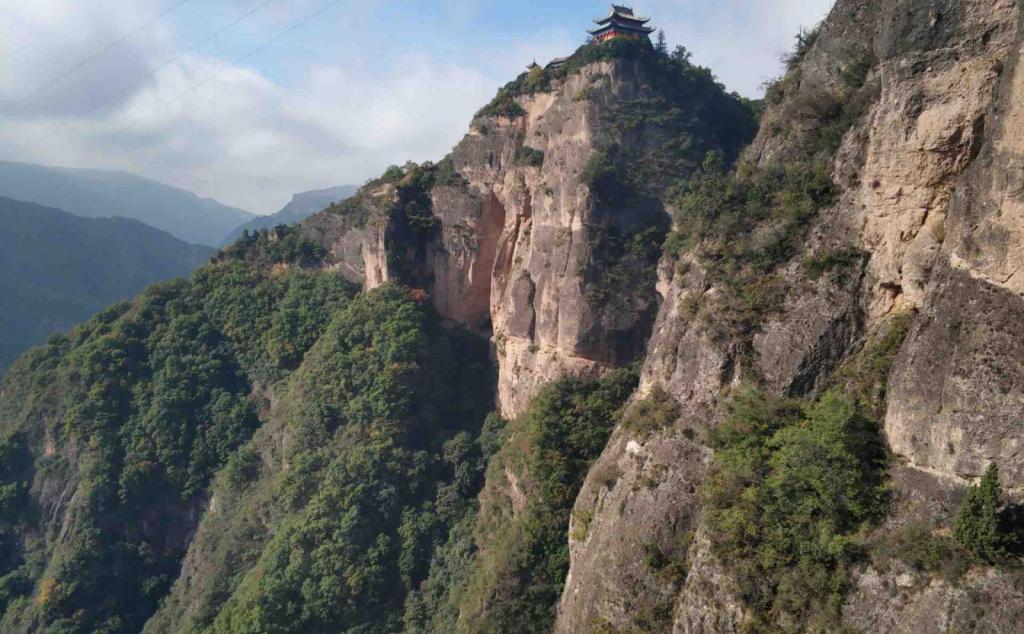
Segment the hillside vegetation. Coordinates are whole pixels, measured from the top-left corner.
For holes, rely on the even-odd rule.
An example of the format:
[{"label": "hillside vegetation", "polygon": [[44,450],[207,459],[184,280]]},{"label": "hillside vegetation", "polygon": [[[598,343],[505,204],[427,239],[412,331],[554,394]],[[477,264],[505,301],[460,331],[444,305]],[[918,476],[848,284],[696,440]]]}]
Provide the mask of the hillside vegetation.
[{"label": "hillside vegetation", "polygon": [[[621,370],[602,380],[565,379],[547,388],[525,414],[508,423],[493,413],[496,375],[485,338],[443,323],[422,291],[391,284],[363,293],[328,268],[332,253],[297,229],[280,227],[245,234],[189,279],[157,285],[22,357],[8,376],[0,409],[0,427],[12,468],[3,473],[13,501],[4,517],[0,604],[5,632],[248,632],[541,631],[550,628],[569,562],[566,536],[575,495],[619,419],[619,411],[637,384],[637,369]],[[661,99],[607,109],[607,135],[585,178],[603,206],[674,192],[712,147],[732,160],[754,129],[750,109],[679,51],[675,56],[631,45],[581,49],[573,68],[618,56],[636,58],[656,80]],[[376,184],[396,182],[391,215],[414,240],[433,236],[439,226],[430,197],[434,187],[468,187],[449,159],[403,171],[392,170]],[[666,229],[664,220],[642,237],[605,235],[597,249],[607,260],[629,262],[636,241],[643,275],[652,273]],[[659,130],[666,143],[648,156],[632,155],[627,138],[644,129]],[[526,507],[511,508],[500,484],[508,472],[518,477]],[[394,249],[387,258],[399,273],[414,264]],[[628,278],[625,268],[617,275],[594,283],[612,288]],[[341,203],[329,211],[345,215],[354,204]],[[411,268],[402,280],[421,281]],[[359,228],[359,218],[341,218]]]}]

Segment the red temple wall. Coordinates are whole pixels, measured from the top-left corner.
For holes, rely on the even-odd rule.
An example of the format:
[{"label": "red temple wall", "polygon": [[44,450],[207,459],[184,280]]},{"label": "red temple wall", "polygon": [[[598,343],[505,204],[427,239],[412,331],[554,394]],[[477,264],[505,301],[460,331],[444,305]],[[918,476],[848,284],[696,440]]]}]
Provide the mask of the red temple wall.
[{"label": "red temple wall", "polygon": [[633,33],[627,33],[615,31],[613,30],[599,35],[595,38],[599,42],[603,42],[618,37],[634,39],[641,39],[640,35]]}]

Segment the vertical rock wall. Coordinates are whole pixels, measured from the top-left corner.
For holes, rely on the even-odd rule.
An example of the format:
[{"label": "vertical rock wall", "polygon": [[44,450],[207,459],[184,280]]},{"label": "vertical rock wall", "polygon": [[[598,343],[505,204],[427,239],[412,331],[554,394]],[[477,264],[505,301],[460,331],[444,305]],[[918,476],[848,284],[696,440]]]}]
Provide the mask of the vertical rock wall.
[{"label": "vertical rock wall", "polygon": [[[373,219],[361,228],[342,230],[343,219],[325,213],[306,222],[308,236],[329,245],[340,272],[370,288],[401,277],[389,263],[388,250],[405,248],[417,263],[416,276],[444,317],[493,335],[500,372],[497,403],[506,418],[520,414],[543,386],[563,376],[594,376],[637,359],[643,352],[657,309],[654,274],[634,281],[625,297],[594,297],[592,289],[607,267],[595,251],[606,232],[625,234],[653,226],[667,226],[668,214],[659,200],[647,198],[620,204],[598,204],[582,177],[603,133],[603,116],[618,103],[656,96],[640,63],[622,58],[590,64],[537,92],[516,97],[516,105],[526,114],[478,116],[448,159],[466,186],[440,185],[429,192],[438,229],[427,244],[403,244],[387,214],[394,189],[386,185],[361,193],[361,201],[376,208],[365,212]],[[655,126],[645,129],[641,138],[618,140],[625,145],[657,147],[667,135]]]},{"label": "vertical rock wall", "polygon": [[[956,190],[941,225],[942,247],[937,249],[935,270],[923,288],[921,319],[913,330],[895,371],[885,428],[893,450],[921,469],[964,480],[979,477],[990,462],[998,462],[1003,479],[1016,489],[1024,488],[1024,362],[1024,194],[1019,179],[1024,170],[1024,70],[1020,40],[1013,35],[1017,10],[1014,2],[993,2],[987,30],[977,29],[997,55],[977,56],[971,64],[985,80],[986,108],[978,110],[970,129],[980,136],[972,145],[974,155],[980,153],[964,177],[956,182]],[[992,87],[1000,85],[999,98],[992,104]]]},{"label": "vertical rock wall", "polygon": [[[850,245],[868,253],[863,269],[847,284],[800,281],[799,262],[784,271],[792,289],[783,311],[762,323],[751,343],[753,355],[705,335],[686,308],[689,300],[718,292],[690,256],[663,263],[658,288],[663,300],[646,357],[639,397],[660,386],[680,403],[682,415],[674,427],[646,435],[618,428],[577,499],[577,513],[592,517],[584,540],[570,540],[572,563],[559,611],[558,632],[627,631],[669,607],[673,632],[741,632],[744,620],[727,571],[714,558],[701,521],[698,489],[711,452],[701,442],[703,430],[721,420],[723,398],[740,379],[779,394],[810,395],[861,339],[896,314],[921,310],[898,362],[890,386],[885,432],[893,450],[913,465],[893,479],[898,498],[928,500],[915,505],[916,518],[948,517],[957,488],[997,459],[1011,485],[1020,486],[1022,472],[1018,446],[1024,438],[1022,336],[1021,216],[1013,179],[1020,172],[1018,107],[1024,94],[1016,68],[1019,9],[1013,0],[915,1],[884,2],[839,0],[783,102],[765,113],[760,134],[743,158],[749,165],[768,166],[797,157],[815,126],[799,110],[819,94],[837,91],[853,51],[866,49],[877,59],[866,81],[877,88],[864,115],[847,134],[835,160],[834,173],[841,190],[837,206],[824,212],[807,238],[807,254]],[[972,580],[962,589],[903,588],[897,597],[879,594],[896,583],[887,572],[867,570],[850,602],[872,611],[847,611],[850,623],[867,631],[921,631],[899,611],[947,610],[943,627],[962,627],[969,615],[961,606],[970,586],[1014,601],[1005,579]],[[646,563],[652,550],[671,556],[682,550],[688,573],[680,586]],[[991,616],[990,625],[1013,623],[1013,610]]]},{"label": "vertical rock wall", "polygon": [[[620,206],[610,209],[595,204],[591,191],[580,178],[596,149],[604,103],[635,99],[649,90],[636,63],[620,60],[593,64],[555,83],[550,90],[518,98],[527,115],[513,120],[489,117],[475,120],[472,131],[451,155],[456,167],[495,217],[504,216],[504,226],[498,239],[490,290],[490,314],[500,371],[498,399],[502,415],[510,418],[520,413],[544,385],[564,375],[595,376],[608,369],[630,361],[641,353],[657,305],[652,280],[647,281],[639,302],[611,315],[587,293],[585,270],[593,260],[597,233],[611,225],[624,228],[664,221],[666,215],[662,207]],[[544,154],[540,165],[522,161],[524,147]]]}]

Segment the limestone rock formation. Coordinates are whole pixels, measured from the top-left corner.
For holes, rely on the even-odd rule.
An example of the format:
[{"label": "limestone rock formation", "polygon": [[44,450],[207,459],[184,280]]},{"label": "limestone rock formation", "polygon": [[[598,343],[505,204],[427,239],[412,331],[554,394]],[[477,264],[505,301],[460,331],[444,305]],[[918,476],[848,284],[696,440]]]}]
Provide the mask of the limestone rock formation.
[{"label": "limestone rock formation", "polygon": [[[420,481],[406,519],[391,513],[393,543],[381,546],[381,560],[415,551],[387,611],[353,601],[354,622],[393,630],[496,631],[521,618],[561,633],[652,632],[731,634],[749,631],[1021,632],[1024,603],[1018,569],[963,559],[952,529],[966,490],[995,462],[1019,520],[1024,493],[1024,171],[1024,18],[1017,0],[838,0],[818,32],[803,37],[782,78],[770,86],[756,137],[752,104],[730,94],[686,58],[625,41],[583,47],[556,69],[530,68],[476,115],[465,138],[440,162],[397,167],[288,232],[252,238],[269,253],[287,239],[317,255],[296,265],[341,285],[338,274],[371,290],[378,287],[426,312],[458,368],[454,351],[475,335],[451,327],[454,321],[491,340],[473,346],[474,366],[450,377],[443,406],[472,400],[477,439],[431,408],[444,425],[419,429],[411,436],[437,444],[452,485]],[[751,572],[783,568],[798,556],[742,567],[723,545],[713,486],[727,456],[720,439],[749,390],[785,406],[733,434],[747,441],[769,427],[769,437],[811,426],[807,408],[842,393],[856,415],[833,426],[864,441],[872,508],[849,525],[800,541],[839,569],[788,588],[794,609],[751,593]],[[212,619],[241,587],[258,615],[263,569],[303,566],[317,539],[266,554],[263,545],[280,542],[279,484],[316,466],[290,464],[291,448],[305,442],[345,469],[345,457],[292,429],[375,388],[350,381],[315,408],[307,397],[355,362],[310,339],[310,360],[277,359],[267,380],[242,385],[261,405],[251,455],[259,485],[236,492],[238,499],[191,497],[141,530],[177,513],[184,528],[172,543],[181,572],[146,631],[172,631]],[[541,389],[562,377],[619,379],[614,404],[588,410],[588,399]],[[732,497],[789,516],[786,496],[765,505],[756,488],[785,469],[758,454]],[[401,424],[356,403],[371,433],[337,441],[346,452]],[[353,525],[373,515],[377,493],[356,473],[361,505],[342,509]],[[274,289],[281,311],[269,328],[300,331],[290,289]],[[283,615],[303,610],[321,591],[305,584],[301,598],[281,589]],[[812,617],[796,595],[812,582],[829,591]],[[793,540],[763,531],[745,516],[735,522],[748,541]],[[317,530],[334,531],[335,509],[326,503],[316,507]],[[296,263],[264,256],[270,285]],[[828,501],[838,507],[859,496],[840,483]],[[930,571],[898,549],[909,543],[930,558]],[[237,318],[260,313],[246,301],[238,314],[221,315],[226,333]],[[426,372],[422,357],[381,368]],[[349,315],[351,331],[377,322],[362,312]],[[316,618],[332,626],[337,605],[320,605]],[[438,506],[449,521],[412,521]],[[421,474],[419,448],[410,444],[410,473]],[[33,437],[34,448],[52,452],[53,438]],[[39,499],[56,504],[65,494],[47,488]],[[493,391],[501,417],[485,418]],[[430,407],[395,398],[417,415]],[[327,328],[330,315],[316,313],[317,328]],[[344,532],[332,546],[351,549]],[[201,310],[220,308],[217,294]],[[536,414],[537,402],[557,414]]]},{"label": "limestone rock formation", "polygon": [[[880,531],[881,535],[911,521],[948,523],[956,504],[910,504],[916,497],[949,499],[996,461],[1012,487],[1021,487],[1019,447],[1024,412],[1021,339],[1021,223],[1012,176],[1019,170],[1019,7],[1014,1],[887,2],[840,0],[823,26],[817,40],[784,85],[788,92],[764,114],[761,132],[741,161],[750,166],[770,166],[797,156],[817,127],[812,108],[820,96],[839,92],[854,51],[870,60],[862,113],[845,135],[832,167],[840,192],[835,207],[825,210],[807,236],[807,254],[848,244],[867,256],[852,285],[800,284],[788,296],[783,310],[761,322],[751,341],[753,355],[740,354],[728,343],[703,337],[685,308],[689,298],[718,292],[689,257],[663,262],[659,292],[663,301],[644,364],[642,394],[659,385],[681,402],[682,415],[674,427],[642,438],[620,429],[592,471],[576,505],[595,513],[586,543],[572,543],[572,566],[559,611],[558,632],[590,631],[597,622],[617,631],[631,628],[652,602],[673,601],[674,632],[742,632],[743,608],[730,588],[729,571],[715,561],[704,534],[698,495],[706,449],[701,446],[702,431],[721,419],[723,390],[742,378],[778,394],[810,395],[856,347],[856,341],[882,328],[895,314],[917,314],[890,380],[884,429],[892,450],[908,463],[892,478],[898,512]],[[957,586],[870,567],[859,572],[843,618],[856,632],[1017,631],[1022,596],[1005,576],[995,572],[970,577]],[[689,574],[681,587],[667,586],[657,573],[636,564],[652,546],[668,552],[682,543],[691,544],[685,559]],[[980,610],[966,597],[980,595],[1000,609]],[[622,472],[612,486],[600,476],[613,464]],[[656,483],[642,486],[652,469],[661,469]],[[783,274],[795,282],[798,273],[793,265]]]},{"label": "limestone rock formation", "polygon": [[[371,184],[340,215],[329,210],[305,223],[306,234],[330,247],[341,272],[371,288],[393,279],[424,287],[442,316],[492,334],[500,371],[498,403],[505,417],[518,415],[543,386],[562,376],[594,376],[634,361],[642,354],[658,308],[653,271],[657,255],[629,253],[629,241],[641,236],[656,249],[669,224],[664,183],[650,182],[648,190],[626,197],[599,199],[586,179],[595,157],[610,147],[623,156],[655,155],[680,139],[667,123],[648,123],[616,131],[615,116],[630,106],[667,102],[650,70],[638,60],[616,57],[590,62],[539,87],[513,96],[501,95],[475,118],[467,135],[443,162],[455,177],[431,187],[429,194],[436,231],[411,236],[387,210],[395,194],[395,184]],[[723,115],[723,123],[704,122],[703,139],[678,157],[699,160],[703,151],[717,150],[731,156],[747,134],[748,121],[735,125]],[[739,110],[739,101],[724,94],[701,97],[694,109],[693,117],[706,116],[701,109]],[[356,214],[372,218],[362,227],[354,228],[346,218]],[[393,262],[395,251],[413,267],[402,270]]]},{"label": "limestone rock formation", "polygon": [[[521,414],[542,386],[562,376],[595,376],[643,356],[642,382],[634,401],[662,392],[678,403],[678,421],[666,429],[638,432],[620,424],[577,498],[575,514],[591,518],[587,531],[568,530],[572,563],[558,611],[557,632],[624,630],[667,618],[675,632],[737,632],[743,628],[745,609],[706,535],[699,491],[711,454],[705,434],[721,420],[730,389],[749,384],[782,396],[815,396],[868,338],[889,328],[894,318],[914,316],[887,389],[885,432],[892,451],[906,463],[893,482],[898,498],[955,496],[992,461],[998,461],[1011,487],[1021,488],[1022,340],[1021,205],[1014,178],[1019,170],[1022,89],[1018,4],[1012,0],[839,0],[808,50],[776,87],[756,138],[741,158],[741,170],[769,169],[796,160],[839,128],[829,166],[837,188],[834,204],[818,213],[796,257],[778,271],[786,298],[742,336],[724,336],[693,307],[725,298],[731,291],[707,271],[693,249],[627,268],[627,283],[602,294],[620,263],[602,251],[606,234],[633,236],[666,223],[672,211],[662,191],[607,205],[588,181],[594,157],[607,149],[608,120],[620,106],[658,97],[645,68],[629,59],[596,60],[536,90],[514,94],[484,110],[448,159],[456,182],[432,186],[429,195],[437,231],[413,237],[387,212],[397,185],[378,183],[360,195],[370,221],[354,230],[343,216],[324,214],[306,223],[306,231],[329,245],[342,272],[371,288],[394,278],[423,286],[442,315],[492,335],[499,368],[498,404],[505,417]],[[913,625],[899,611],[945,611],[938,629],[957,627],[969,588],[1007,598],[1017,591],[995,572],[955,588],[869,567],[859,572],[844,615],[851,627],[876,631],[912,631]],[[845,276],[808,279],[800,260],[854,252]],[[634,155],[664,145],[670,131],[653,127],[614,139]],[[686,578],[667,576],[646,564],[652,554],[685,561]],[[952,505],[923,504],[916,520],[948,523]],[[830,122],[839,106],[848,118],[841,129]],[[1002,613],[985,616],[994,627],[1010,617]],[[906,522],[895,518],[878,530],[883,534]],[[901,588],[897,599],[879,594],[894,585]],[[395,266],[394,251],[412,268]]]}]

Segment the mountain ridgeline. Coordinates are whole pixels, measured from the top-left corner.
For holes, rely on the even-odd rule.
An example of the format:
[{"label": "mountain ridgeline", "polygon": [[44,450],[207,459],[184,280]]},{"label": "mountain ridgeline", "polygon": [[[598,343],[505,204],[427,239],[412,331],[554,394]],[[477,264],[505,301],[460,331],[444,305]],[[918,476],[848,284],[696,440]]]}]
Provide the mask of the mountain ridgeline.
[{"label": "mountain ridgeline", "polygon": [[235,229],[221,242],[221,246],[229,246],[241,238],[244,231],[254,232],[264,229],[270,229],[282,225],[290,225],[299,223],[314,214],[333,204],[351,197],[358,191],[359,187],[346,185],[337,187],[311,191],[295,194],[290,202],[276,213],[256,218]]},{"label": "mountain ridgeline", "polygon": [[1021,631],[1021,525],[1024,284],[1018,274],[1024,223],[1012,176],[1024,153],[1016,134],[1023,122],[1019,8],[1015,0],[839,0],[820,29],[804,34],[761,105],[730,94],[686,54],[623,38],[583,46],[561,66],[529,69],[480,110],[452,154],[436,162],[395,168],[298,225],[249,232],[188,279],[156,285],[22,356],[7,373],[0,399],[0,630],[7,632],[687,633]]},{"label": "mountain ridgeline", "polygon": [[200,197],[191,192],[124,172],[56,167],[0,161],[0,196],[34,203],[68,212],[81,217],[94,218],[120,217],[134,219],[166,232],[185,242],[213,247],[220,245],[227,235],[241,225],[256,217],[251,213]]},{"label": "mountain ridgeline", "polygon": [[29,203],[0,198],[0,221],[5,229],[0,236],[0,285],[3,301],[0,305],[0,373],[30,346],[43,344],[50,335],[62,333],[115,302],[130,298],[156,282],[188,275],[213,255],[213,249],[184,243],[165,233],[133,220],[118,218],[88,219]]}]

